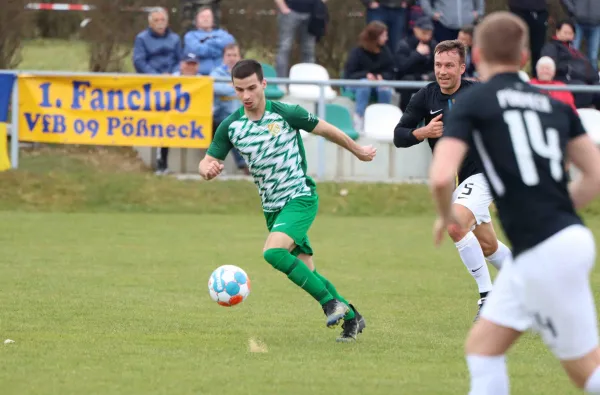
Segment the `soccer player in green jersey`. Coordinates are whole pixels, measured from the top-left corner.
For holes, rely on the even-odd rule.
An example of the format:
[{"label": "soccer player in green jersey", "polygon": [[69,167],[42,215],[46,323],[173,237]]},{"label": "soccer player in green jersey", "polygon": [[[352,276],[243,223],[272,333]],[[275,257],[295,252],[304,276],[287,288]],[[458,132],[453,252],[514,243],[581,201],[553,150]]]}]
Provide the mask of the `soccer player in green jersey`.
[{"label": "soccer player in green jersey", "polygon": [[315,181],[307,175],[307,164],[300,129],[323,137],[349,151],[362,161],[372,161],[377,151],[371,146],[360,146],[337,128],[315,116],[299,106],[266,100],[264,91],[267,85],[260,63],[249,59],[238,62],[232,70],[232,80],[237,96],[244,105],[220,124],[204,159],[200,162],[199,171],[203,179],[210,180],[219,175],[224,167],[221,162],[232,148],[236,148],[245,159],[260,195],[269,235],[264,245],[263,254],[265,260],[276,269],[286,274],[289,279],[308,293],[320,303],[326,316],[327,327],[335,327],[343,320],[343,331],[337,340],[343,342],[353,341],[365,327],[364,317],[337,292],[333,284],[315,270],[312,247],[307,236],[308,231],[316,216],[318,209],[318,198]]}]

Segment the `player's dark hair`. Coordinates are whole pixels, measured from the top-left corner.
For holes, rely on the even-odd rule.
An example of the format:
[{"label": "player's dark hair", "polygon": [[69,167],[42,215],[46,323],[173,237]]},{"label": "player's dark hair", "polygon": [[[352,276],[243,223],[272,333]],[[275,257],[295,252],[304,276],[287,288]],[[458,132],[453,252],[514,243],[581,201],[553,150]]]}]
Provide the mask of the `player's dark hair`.
[{"label": "player's dark hair", "polygon": [[475,27],[472,25],[465,25],[467,26],[463,26],[460,30],[460,32],[462,32],[471,36],[473,36]]},{"label": "player's dark hair", "polygon": [[566,19],[562,19],[564,20],[561,20],[557,23],[556,28],[557,31],[562,29],[563,26],[566,25],[570,26],[574,32],[576,29],[575,24],[572,20]]},{"label": "player's dark hair", "polygon": [[441,42],[435,47],[434,54],[438,54],[450,52],[456,52],[459,56],[461,64],[464,64],[466,59],[466,47],[461,41],[457,40],[447,40]]},{"label": "player's dark hair", "polygon": [[522,51],[528,47],[529,37],[529,31],[527,26],[521,18],[509,12],[503,11],[499,11],[486,16],[480,24],[475,29],[474,45],[479,48],[482,57],[491,64],[508,66],[521,65],[521,61]]},{"label": "player's dark hair", "polygon": [[232,79],[244,79],[256,74],[258,80],[262,82],[264,78],[262,66],[260,63],[255,60],[251,59],[245,59],[236,63],[232,70]]}]

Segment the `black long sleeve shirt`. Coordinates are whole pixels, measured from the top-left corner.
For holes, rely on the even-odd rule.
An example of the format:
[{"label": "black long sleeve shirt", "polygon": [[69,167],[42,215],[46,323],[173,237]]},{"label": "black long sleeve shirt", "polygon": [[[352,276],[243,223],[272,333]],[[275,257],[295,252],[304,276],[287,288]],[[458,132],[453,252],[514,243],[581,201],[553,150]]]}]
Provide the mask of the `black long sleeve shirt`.
[{"label": "black long sleeve shirt", "polygon": [[[423,142],[416,138],[413,132],[420,127],[423,121],[425,126],[434,118],[441,114],[445,114],[450,111],[456,96],[476,83],[463,79],[459,89],[454,94],[450,95],[443,94],[437,82],[432,82],[417,92],[411,99],[399,123],[394,130],[394,145],[399,148],[406,148]],[[458,182],[460,183],[472,175],[484,172],[481,167],[472,154],[468,152],[458,173]],[[439,138],[429,138],[427,139],[432,151]],[[444,121],[444,115],[440,120]]]}]

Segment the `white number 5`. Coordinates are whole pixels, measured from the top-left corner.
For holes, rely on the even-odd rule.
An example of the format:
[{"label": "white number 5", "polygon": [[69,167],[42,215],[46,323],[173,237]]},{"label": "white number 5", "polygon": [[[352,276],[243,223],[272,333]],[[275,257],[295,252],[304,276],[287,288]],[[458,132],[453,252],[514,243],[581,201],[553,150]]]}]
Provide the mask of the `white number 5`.
[{"label": "white number 5", "polygon": [[556,181],[561,181],[563,176],[562,159],[562,153],[560,147],[559,132],[553,128],[549,128],[544,132],[539,115],[535,112],[530,110],[523,112],[519,110],[510,110],[504,112],[504,120],[508,125],[515,154],[522,179],[525,185],[530,186],[534,186],[539,184],[539,176],[533,155],[532,149],[537,155],[550,161],[550,169],[552,177]]}]

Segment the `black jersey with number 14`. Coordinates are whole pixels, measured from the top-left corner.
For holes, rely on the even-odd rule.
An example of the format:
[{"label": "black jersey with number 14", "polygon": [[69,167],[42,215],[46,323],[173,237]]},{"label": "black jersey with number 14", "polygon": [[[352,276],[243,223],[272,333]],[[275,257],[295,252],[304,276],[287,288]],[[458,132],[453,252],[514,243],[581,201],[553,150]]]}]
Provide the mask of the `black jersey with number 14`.
[{"label": "black jersey with number 14", "polygon": [[564,169],[564,160],[568,141],[586,133],[579,118],[570,107],[551,98],[531,85],[522,82],[516,73],[498,74],[486,83],[474,86],[457,98],[456,103],[446,120],[444,135],[460,139],[467,142],[481,164],[494,196],[502,226],[513,247],[514,256],[536,245],[568,226],[583,223],[576,213],[567,188],[567,175]]}]

